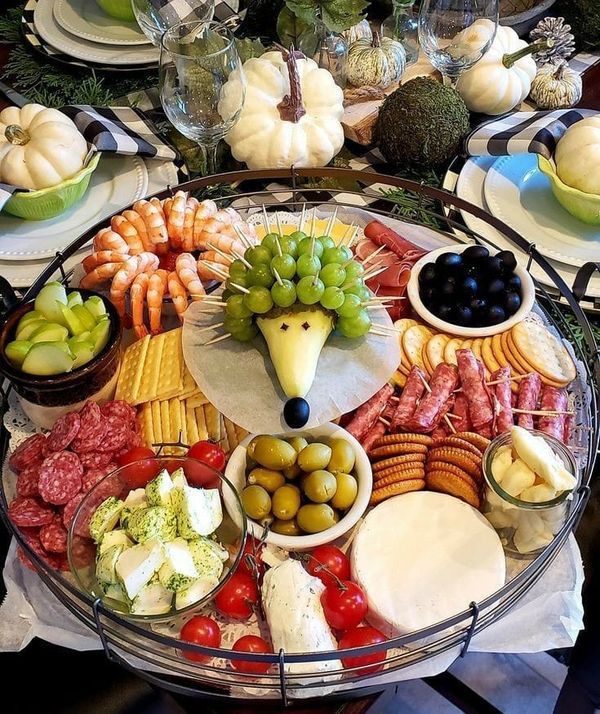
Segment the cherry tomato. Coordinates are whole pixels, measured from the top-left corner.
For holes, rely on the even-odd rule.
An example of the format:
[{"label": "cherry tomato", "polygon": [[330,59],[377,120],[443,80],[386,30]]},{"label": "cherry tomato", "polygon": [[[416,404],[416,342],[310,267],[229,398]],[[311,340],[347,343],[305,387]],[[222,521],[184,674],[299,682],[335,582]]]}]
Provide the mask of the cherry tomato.
[{"label": "cherry tomato", "polygon": [[168,271],[166,272],[171,272],[175,271],[176,267],[176,260],[180,253],[170,251],[160,256],[159,268]]},{"label": "cherry tomato", "polygon": [[[212,618],[204,616],[195,616],[188,621],[182,628],[180,632],[180,639],[184,641],[209,647],[219,647],[221,643],[221,632],[218,624]],[[198,662],[205,662],[209,660],[210,656],[190,652],[182,651],[182,653],[187,659]]]},{"label": "cherry tomato", "polygon": [[[258,636],[250,635],[246,635],[238,639],[233,645],[232,650],[241,652],[260,653],[269,653],[273,650],[264,639]],[[256,662],[245,660],[231,660],[232,667],[238,671],[247,673],[258,674],[263,674],[267,672],[270,667],[269,663]]]},{"label": "cherry tomato", "polygon": [[248,575],[254,579],[258,578],[260,582],[265,571],[265,565],[261,557],[264,545],[259,543],[252,536],[248,536],[244,545],[241,557],[236,571]]},{"label": "cherry tomato", "polygon": [[236,571],[217,594],[214,600],[216,608],[222,614],[237,619],[247,619],[252,613],[258,602],[259,595],[256,583],[251,576]]},{"label": "cherry tomato", "polygon": [[348,630],[356,627],[360,624],[367,612],[367,599],[362,589],[352,581],[344,580],[339,583],[327,586],[321,596],[321,602],[327,622],[332,628],[340,630]]},{"label": "cherry tomato", "polygon": [[[369,626],[361,626],[345,632],[339,640],[338,645],[339,650],[365,646],[372,644],[385,642],[387,638],[378,630]],[[364,665],[374,665],[376,666],[362,667],[357,672],[357,674],[363,675],[381,670],[383,665],[377,663],[383,662],[386,658],[386,651],[383,651],[362,656],[341,658],[344,668],[352,668]]]},{"label": "cherry tomato", "polygon": [[153,479],[161,469],[161,463],[157,461],[153,450],[146,447],[135,447],[116,458],[116,462],[123,468],[120,474],[127,485],[133,488],[145,487],[149,481]]},{"label": "cherry tomato", "polygon": [[309,559],[306,565],[307,571],[312,575],[318,578],[326,585],[331,585],[337,582],[336,578],[347,581],[350,577],[350,562],[346,555],[337,547],[329,545],[322,545],[315,548],[312,552],[308,554]]},{"label": "cherry tomato", "polygon": [[210,466],[218,471],[222,470],[226,461],[226,456],[224,450],[215,442],[208,440],[203,440],[195,443],[189,448],[187,456],[198,460]]}]

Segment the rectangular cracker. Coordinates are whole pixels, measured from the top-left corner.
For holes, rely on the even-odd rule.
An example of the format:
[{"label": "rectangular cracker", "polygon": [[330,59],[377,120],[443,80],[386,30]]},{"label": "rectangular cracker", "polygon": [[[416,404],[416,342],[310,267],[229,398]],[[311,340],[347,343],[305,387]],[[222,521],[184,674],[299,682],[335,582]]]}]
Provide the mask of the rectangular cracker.
[{"label": "rectangular cracker", "polygon": [[154,431],[155,443],[161,443],[164,441],[163,437],[162,426],[161,409],[159,401],[156,400],[151,402],[147,403],[151,410],[152,419],[153,427]]},{"label": "rectangular cracker", "polygon": [[134,404],[138,404],[153,400],[158,397],[162,355],[165,342],[165,333],[151,337],[147,351],[139,389],[135,399]]},{"label": "rectangular cracker", "polygon": [[153,427],[152,412],[149,404],[144,404],[139,413],[139,418],[141,430],[141,435],[145,446],[151,447],[156,441]]},{"label": "rectangular cracker", "polygon": [[182,387],[181,392],[179,395],[181,399],[185,399],[190,396],[194,395],[199,392],[198,387],[191,374],[183,362],[183,370]]},{"label": "rectangular cracker", "polygon": [[197,392],[190,396],[186,398],[186,403],[187,401],[188,406],[193,407],[193,408],[202,406],[208,403],[208,400],[204,394],[198,390]]},{"label": "rectangular cracker", "polygon": [[219,442],[221,438],[220,419],[220,414],[216,408],[212,404],[208,403],[203,406],[207,429],[209,437],[208,438]]},{"label": "rectangular cracker", "polygon": [[226,417],[224,417],[223,420],[225,432],[227,436],[228,444],[231,451],[236,448],[239,442],[236,435],[235,426],[233,422]]},{"label": "rectangular cracker", "polygon": [[178,398],[171,398],[169,402],[170,424],[171,430],[172,441],[176,442],[181,440],[182,432],[181,413],[180,402]]},{"label": "rectangular cracker", "polygon": [[167,399],[180,394],[182,390],[183,382],[183,365],[184,367],[181,339],[181,328],[163,333],[164,341],[160,364],[160,376],[158,386],[157,397],[163,399]]},{"label": "rectangular cracker", "polygon": [[195,407],[196,421],[198,433],[198,440],[207,440],[209,437],[203,406],[198,406],[200,407]]},{"label": "rectangular cracker", "polygon": [[186,401],[185,403],[186,421],[189,444],[193,444],[199,440],[198,429],[196,421],[196,416],[194,408],[190,406]]},{"label": "rectangular cracker", "polygon": [[185,401],[179,401],[181,432],[181,440],[184,444],[191,445],[191,443],[188,439],[187,423]]},{"label": "rectangular cracker", "polygon": [[144,366],[149,345],[151,340],[150,335],[147,336],[131,344],[126,350],[122,358],[115,396],[115,400],[124,400],[129,402],[135,404],[144,370]]},{"label": "rectangular cracker", "polygon": [[171,427],[169,403],[166,399],[163,401],[159,402],[160,406],[161,427],[162,437],[162,442],[171,442],[174,440],[172,434]]}]

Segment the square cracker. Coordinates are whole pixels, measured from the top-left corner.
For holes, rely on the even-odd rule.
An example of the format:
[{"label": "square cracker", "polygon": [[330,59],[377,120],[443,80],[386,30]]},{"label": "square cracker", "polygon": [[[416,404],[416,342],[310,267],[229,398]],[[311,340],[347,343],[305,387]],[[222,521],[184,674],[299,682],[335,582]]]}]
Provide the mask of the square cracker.
[{"label": "square cracker", "polygon": [[133,343],[126,349],[121,363],[115,396],[115,400],[124,400],[135,404],[144,371],[144,366],[149,345],[151,340],[150,335],[149,335]]},{"label": "square cracker", "polygon": [[158,386],[156,397],[163,399],[171,398],[180,394],[182,390],[183,382],[183,373],[184,365],[181,338],[181,329],[177,329],[169,332],[163,333],[164,340],[164,344],[161,356]]},{"label": "square cracker", "polygon": [[153,427],[154,431],[155,443],[161,443],[165,440],[163,438],[162,427],[162,423],[160,402],[156,400],[148,403],[150,407],[151,411]]},{"label": "square cracker", "polygon": [[151,338],[146,355],[141,382],[134,403],[138,404],[153,400],[158,398],[159,387],[159,383],[161,375],[161,364],[166,332]]}]

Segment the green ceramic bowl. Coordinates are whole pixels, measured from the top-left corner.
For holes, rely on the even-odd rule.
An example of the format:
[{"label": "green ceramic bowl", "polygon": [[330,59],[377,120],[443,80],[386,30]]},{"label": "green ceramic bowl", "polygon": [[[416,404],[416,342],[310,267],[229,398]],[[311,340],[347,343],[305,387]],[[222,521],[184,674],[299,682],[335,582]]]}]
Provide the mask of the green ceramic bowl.
[{"label": "green ceramic bowl", "polygon": [[85,168],[80,171],[73,177],[54,186],[36,191],[26,192],[19,192],[13,195],[4,206],[2,210],[14,216],[28,220],[44,220],[53,218],[63,213],[83,198],[91,179],[91,175],[98,165],[101,154],[96,152]]},{"label": "green ceramic bowl", "polygon": [[572,215],[583,222],[593,225],[600,225],[600,195],[587,193],[567,185],[562,181],[556,172],[554,165],[543,156],[538,155],[538,167],[550,180],[552,191],[558,202]]},{"label": "green ceramic bowl", "polygon": [[98,4],[105,13],[114,18],[121,20],[131,22],[136,20],[131,5],[131,0],[96,0]]}]

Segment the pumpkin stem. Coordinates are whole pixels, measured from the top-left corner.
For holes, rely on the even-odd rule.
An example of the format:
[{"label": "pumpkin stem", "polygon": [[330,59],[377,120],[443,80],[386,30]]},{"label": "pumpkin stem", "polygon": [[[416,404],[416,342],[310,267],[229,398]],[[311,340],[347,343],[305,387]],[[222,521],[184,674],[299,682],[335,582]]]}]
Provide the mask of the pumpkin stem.
[{"label": "pumpkin stem", "polygon": [[554,46],[554,41],[549,38],[548,39],[533,43],[513,53],[505,54],[503,57],[502,62],[505,67],[509,69],[518,61],[524,57],[538,52],[543,50],[550,49]]},{"label": "pumpkin stem", "polygon": [[290,87],[290,94],[283,97],[282,101],[277,106],[281,120],[296,123],[307,113],[302,104],[302,98],[300,82],[296,60],[298,58],[303,58],[302,53],[295,51],[292,44],[288,53],[282,53],[288,68]]},{"label": "pumpkin stem", "polygon": [[4,134],[8,142],[15,145],[24,145],[28,143],[30,139],[30,136],[28,132],[18,125],[8,125],[5,130]]},{"label": "pumpkin stem", "polygon": [[377,48],[381,46],[381,43],[379,34],[377,31],[373,31],[372,47]]}]

